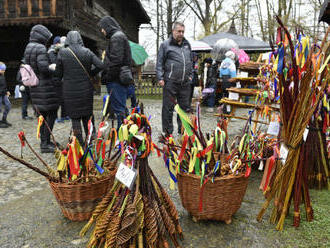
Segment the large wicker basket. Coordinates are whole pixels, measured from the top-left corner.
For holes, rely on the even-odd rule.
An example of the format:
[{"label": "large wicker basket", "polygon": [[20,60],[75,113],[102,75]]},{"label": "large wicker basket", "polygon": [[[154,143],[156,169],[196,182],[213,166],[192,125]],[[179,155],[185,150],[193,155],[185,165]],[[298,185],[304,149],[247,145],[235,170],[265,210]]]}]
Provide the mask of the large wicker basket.
[{"label": "large wicker basket", "polygon": [[215,178],[213,184],[210,180],[206,183],[202,192],[202,209],[200,212],[200,194],[201,190],[200,183],[201,177],[193,174],[179,173],[177,178],[178,180],[178,187],[181,200],[183,207],[197,220],[215,220],[224,221],[228,224],[231,223],[231,218],[233,214],[235,214],[240,207],[247,188],[248,180],[244,175],[233,176],[231,175]]},{"label": "large wicker basket", "polygon": [[111,174],[103,179],[94,182],[86,183],[69,184],[65,183],[59,183],[49,182],[51,188],[59,205],[64,216],[73,221],[79,221],[88,220],[91,216],[93,211],[98,203],[106,193],[113,186],[115,172],[112,172]]}]

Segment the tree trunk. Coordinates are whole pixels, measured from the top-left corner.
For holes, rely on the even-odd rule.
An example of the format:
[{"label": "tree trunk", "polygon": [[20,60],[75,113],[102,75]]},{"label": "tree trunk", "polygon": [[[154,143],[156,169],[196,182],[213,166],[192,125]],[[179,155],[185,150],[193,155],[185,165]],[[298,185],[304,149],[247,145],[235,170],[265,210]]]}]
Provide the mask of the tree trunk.
[{"label": "tree trunk", "polygon": [[167,11],[167,36],[171,36],[170,35],[172,31],[173,19],[173,14],[172,10],[173,6],[172,0],[168,0]]}]

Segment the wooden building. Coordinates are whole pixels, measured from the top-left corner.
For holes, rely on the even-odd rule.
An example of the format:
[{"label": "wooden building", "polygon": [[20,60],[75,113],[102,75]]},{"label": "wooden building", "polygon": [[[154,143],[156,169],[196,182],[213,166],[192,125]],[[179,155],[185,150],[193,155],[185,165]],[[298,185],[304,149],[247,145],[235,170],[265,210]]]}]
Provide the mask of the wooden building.
[{"label": "wooden building", "polygon": [[0,0],[0,60],[7,64],[6,78],[12,88],[15,83],[15,78],[19,63],[23,55],[25,47],[28,42],[30,31],[33,25],[40,24],[47,26],[54,36],[61,36],[66,35],[69,30],[78,30],[82,36],[86,47],[98,54],[105,46],[105,40],[97,25],[98,21],[104,16],[109,15],[115,18],[119,23],[130,40],[138,43],[138,34],[140,25],[144,23],[149,23],[150,19],[146,12],[142,6],[140,0]]}]

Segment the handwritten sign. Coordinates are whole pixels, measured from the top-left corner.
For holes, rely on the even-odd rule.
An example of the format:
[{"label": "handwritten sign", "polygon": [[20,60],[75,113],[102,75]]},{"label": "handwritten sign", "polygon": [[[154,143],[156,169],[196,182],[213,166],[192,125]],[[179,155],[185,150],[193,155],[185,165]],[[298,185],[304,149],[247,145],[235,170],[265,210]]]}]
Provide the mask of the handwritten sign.
[{"label": "handwritten sign", "polygon": [[121,163],[120,164],[117,171],[116,176],[115,176],[117,180],[118,180],[122,183],[127,187],[130,189],[132,189],[134,182],[136,178],[136,171],[137,170],[128,168],[125,164]]},{"label": "handwritten sign", "polygon": [[280,130],[280,123],[278,122],[270,122],[267,132],[267,134],[274,135],[274,136],[278,136],[278,134]]},{"label": "handwritten sign", "polygon": [[239,94],[238,93],[230,92],[229,93],[229,97],[228,95],[229,99],[234,100],[239,100]]}]

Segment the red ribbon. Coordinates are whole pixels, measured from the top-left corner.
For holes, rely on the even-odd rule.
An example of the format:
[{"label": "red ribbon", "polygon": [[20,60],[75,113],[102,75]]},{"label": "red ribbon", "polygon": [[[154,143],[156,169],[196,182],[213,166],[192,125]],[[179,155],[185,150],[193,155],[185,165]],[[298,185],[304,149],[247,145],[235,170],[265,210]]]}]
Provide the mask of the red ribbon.
[{"label": "red ribbon", "polygon": [[106,142],[103,142],[102,153],[102,160],[106,159],[105,158],[106,146]]},{"label": "red ribbon", "polygon": [[189,136],[187,135],[185,135],[184,138],[182,145],[182,146],[178,159],[180,162],[182,161],[186,148],[189,138]]},{"label": "red ribbon", "polygon": [[269,183],[270,177],[270,175],[272,171],[273,167],[275,163],[275,157],[273,156],[269,158],[270,160],[268,170],[266,179],[264,187],[263,191],[264,190],[265,192],[267,188]]},{"label": "red ribbon", "polygon": [[24,147],[25,145],[25,135],[23,131],[22,131],[18,133],[18,137],[19,137],[21,143],[21,147]]},{"label": "red ribbon", "polygon": [[199,199],[199,212],[202,212],[203,208],[203,192],[206,184],[208,180],[208,178],[206,178],[200,190]]},{"label": "red ribbon", "polygon": [[213,149],[214,143],[213,143],[210,145],[209,146],[199,153],[197,155],[198,158],[205,156],[205,154],[206,154]]}]

